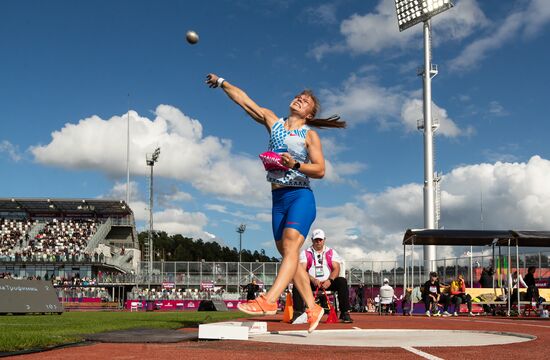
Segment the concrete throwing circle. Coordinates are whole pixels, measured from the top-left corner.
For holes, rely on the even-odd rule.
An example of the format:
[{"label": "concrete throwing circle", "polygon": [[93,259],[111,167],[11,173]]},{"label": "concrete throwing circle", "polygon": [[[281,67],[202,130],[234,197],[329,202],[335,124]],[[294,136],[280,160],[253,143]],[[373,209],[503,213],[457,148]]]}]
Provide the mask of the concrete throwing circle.
[{"label": "concrete throwing circle", "polygon": [[525,342],[537,338],[531,335],[515,333],[486,331],[442,330],[396,329],[355,329],[353,330],[318,330],[310,334],[305,331],[282,331],[256,335],[249,337],[253,341],[290,344],[307,345],[373,347],[437,347],[498,345]]}]

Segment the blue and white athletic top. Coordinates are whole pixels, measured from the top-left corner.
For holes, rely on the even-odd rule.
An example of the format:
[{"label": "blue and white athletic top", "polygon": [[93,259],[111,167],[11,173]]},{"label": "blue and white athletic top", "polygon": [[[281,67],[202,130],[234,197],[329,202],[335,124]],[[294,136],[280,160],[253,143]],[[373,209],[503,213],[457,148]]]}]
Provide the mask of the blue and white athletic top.
[{"label": "blue and white athletic top", "polygon": [[[305,163],[309,162],[309,158],[306,146],[306,135],[310,128],[307,124],[298,129],[289,131],[285,129],[284,124],[287,118],[281,118],[272,126],[271,131],[269,145],[269,150],[280,153],[287,152],[297,161],[301,163]],[[290,169],[286,171],[280,170],[274,170],[268,171],[266,178],[269,182],[281,185],[295,187],[309,187],[310,182],[308,176],[297,170]]]}]

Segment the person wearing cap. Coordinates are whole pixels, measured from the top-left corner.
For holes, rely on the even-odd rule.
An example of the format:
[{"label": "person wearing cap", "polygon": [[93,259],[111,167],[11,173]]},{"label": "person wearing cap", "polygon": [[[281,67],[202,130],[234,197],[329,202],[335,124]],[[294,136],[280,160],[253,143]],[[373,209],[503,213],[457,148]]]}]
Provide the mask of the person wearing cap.
[{"label": "person wearing cap", "polygon": [[[393,287],[389,284],[389,280],[388,278],[384,278],[383,280],[383,284],[380,288],[380,305],[382,310],[382,305],[386,305],[386,311],[391,313],[396,311],[395,310],[395,301],[398,299],[395,295]],[[390,296],[388,298],[384,297],[384,294],[389,294]]]},{"label": "person wearing cap", "polygon": [[[438,276],[436,272],[430,272],[430,280],[426,281],[423,287],[422,297],[425,307],[426,312],[426,316],[431,316],[430,310],[432,307],[437,310],[437,304],[439,300],[441,291],[440,290],[440,285],[438,280]],[[433,314],[437,314],[436,310]]]},{"label": "person wearing cap", "polygon": [[[343,260],[336,251],[325,244],[326,238],[325,232],[321,229],[314,229],[311,236],[312,244],[313,245],[303,250],[300,254],[300,266],[304,267],[308,273],[312,290],[314,291],[318,288],[323,288],[337,293],[338,301],[341,311],[340,316],[340,320],[350,324],[352,320],[350,316],[349,289],[347,281],[344,277],[340,277],[340,265]],[[293,291],[294,314],[293,318],[298,318],[304,310],[304,302],[298,292]]]}]

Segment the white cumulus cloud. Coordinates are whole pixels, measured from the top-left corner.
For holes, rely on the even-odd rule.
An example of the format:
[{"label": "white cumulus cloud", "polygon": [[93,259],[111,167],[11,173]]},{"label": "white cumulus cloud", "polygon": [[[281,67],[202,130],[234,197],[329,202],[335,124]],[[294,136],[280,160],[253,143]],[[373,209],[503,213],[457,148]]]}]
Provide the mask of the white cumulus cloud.
[{"label": "white cumulus cloud", "polygon": [[490,30],[487,35],[482,36],[470,44],[454,59],[450,63],[451,70],[460,71],[470,70],[476,67],[482,60],[486,58],[491,51],[497,49],[519,37],[530,38],[540,33],[550,22],[550,3],[546,0],[528,0],[519,2],[512,12],[507,15],[502,21],[495,24]]},{"label": "white cumulus cloud", "polygon": [[[241,154],[232,153],[231,141],[211,136],[204,136],[200,122],[185,115],[177,108],[167,105],[159,105],[155,112],[156,117],[151,120],[132,111],[130,113],[130,168],[132,176],[141,176],[148,175],[149,170],[144,164],[145,156],[157,147],[161,148],[160,157],[154,168],[155,175],[188,182],[197,189],[205,193],[217,195],[231,201],[259,206],[267,203],[269,194],[265,180],[265,175],[258,160]],[[52,132],[52,141],[48,144],[31,147],[31,151],[38,163],[73,169],[88,169],[99,170],[113,177],[120,177],[126,173],[126,137],[127,115],[109,117],[106,121],[95,115],[81,120],[76,124],[67,124],[60,130]],[[173,195],[182,200],[189,199],[190,195],[181,192]],[[234,180],[226,181],[229,177]]]},{"label": "white cumulus cloud", "polygon": [[[320,60],[327,54],[333,53],[350,52],[355,54],[374,53],[393,48],[402,49],[421,46],[422,26],[418,25],[399,33],[394,1],[380,0],[374,11],[365,15],[354,14],[343,21],[340,26],[340,31],[345,40],[344,46],[339,43],[335,44],[323,43],[316,46],[311,52],[316,59]],[[463,39],[471,34],[478,28],[486,26],[488,21],[475,0],[462,0],[456,2],[455,8],[433,18],[433,27],[438,28],[438,40],[442,41]]]},{"label": "white cumulus cloud", "polygon": [[[372,121],[379,123],[382,128],[401,126],[406,131],[417,130],[417,120],[423,118],[423,101],[417,97],[418,92],[408,93],[399,88],[384,87],[377,84],[372,78],[358,76],[352,73],[340,88],[322,89],[320,93],[327,113],[334,113],[339,114],[352,125]],[[474,131],[472,127],[461,129],[450,117],[445,109],[432,102],[432,118],[439,120],[440,127],[437,133],[447,137],[453,137],[471,135]]]}]

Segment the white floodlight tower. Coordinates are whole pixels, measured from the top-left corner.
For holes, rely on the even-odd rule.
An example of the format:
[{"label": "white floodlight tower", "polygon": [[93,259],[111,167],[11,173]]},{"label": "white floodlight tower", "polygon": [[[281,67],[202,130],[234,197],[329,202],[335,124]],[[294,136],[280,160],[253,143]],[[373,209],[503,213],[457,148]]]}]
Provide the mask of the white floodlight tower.
[{"label": "white floodlight tower", "polygon": [[237,227],[236,231],[239,235],[239,267],[241,262],[242,248],[242,236],[246,229],[246,224],[242,224],[238,227]]},{"label": "white floodlight tower", "polygon": [[153,248],[153,171],[154,165],[158,160],[160,153],[160,148],[157,147],[152,154],[146,154],[146,162],[147,166],[150,166],[149,196],[149,220],[148,243],[148,248],[146,252],[146,261],[148,261],[148,277],[150,282],[153,270],[153,259],[154,255]]},{"label": "white floodlight tower", "polygon": [[[431,28],[430,19],[434,16],[452,7],[453,3],[449,0],[395,0],[396,10],[399,28],[402,31],[419,23],[423,22],[424,47],[424,69],[418,74],[423,76],[423,108],[424,122],[423,126],[424,134],[424,187],[423,191],[424,205],[424,228],[429,229],[435,229],[435,204],[433,152],[433,133],[436,127],[432,121],[431,102],[431,78],[437,74],[437,67],[431,65]],[[435,271],[436,250],[434,245],[424,245],[424,271]]]}]

